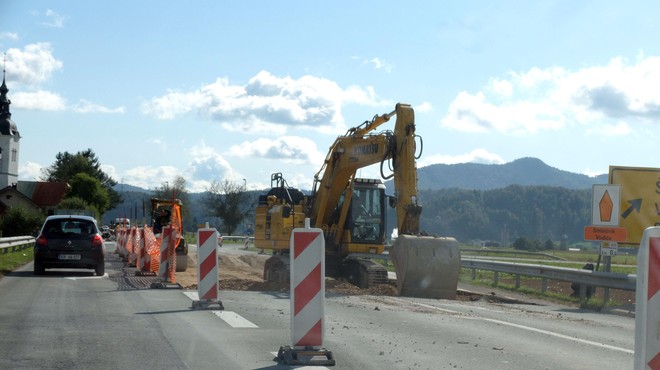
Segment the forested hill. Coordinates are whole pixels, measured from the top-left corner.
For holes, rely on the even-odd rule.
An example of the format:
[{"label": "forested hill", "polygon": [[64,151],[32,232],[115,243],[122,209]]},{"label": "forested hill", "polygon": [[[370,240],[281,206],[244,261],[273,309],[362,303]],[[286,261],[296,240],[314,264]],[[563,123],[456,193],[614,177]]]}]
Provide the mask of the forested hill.
[{"label": "forested hill", "polygon": [[593,184],[605,184],[608,180],[607,173],[593,178],[583,174],[572,173],[552,167],[537,158],[525,157],[502,165],[490,164],[467,163],[457,164],[435,164],[418,169],[419,190],[434,190],[446,188],[456,188],[482,190],[502,188],[512,185],[531,185],[563,187],[569,189],[591,189]]}]

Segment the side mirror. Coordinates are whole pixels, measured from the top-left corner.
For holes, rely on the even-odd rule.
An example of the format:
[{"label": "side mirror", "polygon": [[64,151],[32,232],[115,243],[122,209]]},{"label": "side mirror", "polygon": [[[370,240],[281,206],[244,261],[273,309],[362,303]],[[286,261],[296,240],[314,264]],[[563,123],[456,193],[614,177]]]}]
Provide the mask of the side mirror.
[{"label": "side mirror", "polygon": [[392,208],[395,208],[396,204],[396,197],[392,196],[387,196],[389,206]]}]

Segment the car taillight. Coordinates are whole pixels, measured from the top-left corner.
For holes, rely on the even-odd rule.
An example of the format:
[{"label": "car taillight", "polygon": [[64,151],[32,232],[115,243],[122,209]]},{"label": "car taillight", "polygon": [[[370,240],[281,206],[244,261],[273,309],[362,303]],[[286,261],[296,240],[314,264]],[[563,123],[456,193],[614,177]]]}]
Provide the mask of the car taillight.
[{"label": "car taillight", "polygon": [[103,246],[103,240],[100,235],[96,234],[97,235],[94,235],[92,242],[92,246],[101,247]]},{"label": "car taillight", "polygon": [[39,236],[36,240],[36,244],[40,246],[47,246],[48,242],[47,238],[42,234],[43,235],[39,235]]}]

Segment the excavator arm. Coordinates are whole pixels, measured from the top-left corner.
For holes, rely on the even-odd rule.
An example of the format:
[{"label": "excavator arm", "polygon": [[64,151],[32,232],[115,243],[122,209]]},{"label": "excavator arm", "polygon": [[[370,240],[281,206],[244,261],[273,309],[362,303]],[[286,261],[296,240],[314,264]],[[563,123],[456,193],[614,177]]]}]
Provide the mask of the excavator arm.
[{"label": "excavator arm", "polygon": [[[394,172],[395,184],[398,193],[397,197],[397,210],[401,209],[402,213],[396,216],[403,221],[398,224],[401,231],[403,223],[411,226],[405,229],[417,233],[421,208],[416,202],[417,196],[416,192],[417,186],[415,159],[415,136],[414,113],[410,105],[398,103],[394,112],[380,116],[375,116],[373,120],[350,130],[347,134],[336,139],[329,151],[323,165],[315,177],[311,208],[308,213],[313,225],[320,228],[327,227],[333,221],[332,213],[341,196],[351,185],[357,170],[381,162],[381,174],[383,162],[391,160]],[[388,131],[377,134],[370,133],[395,115],[397,119],[394,132]]]}]

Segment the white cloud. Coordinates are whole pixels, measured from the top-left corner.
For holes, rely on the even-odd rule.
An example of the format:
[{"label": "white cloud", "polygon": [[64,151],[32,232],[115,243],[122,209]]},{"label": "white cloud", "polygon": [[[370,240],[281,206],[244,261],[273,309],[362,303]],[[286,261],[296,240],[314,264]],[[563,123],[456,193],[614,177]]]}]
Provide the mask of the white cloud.
[{"label": "white cloud", "polygon": [[393,68],[392,64],[380,58],[376,57],[364,61],[364,64],[373,65],[375,69],[381,69],[389,73],[391,72]]},{"label": "white cloud", "polygon": [[107,113],[111,114],[116,113],[125,113],[125,107],[109,108],[101,105],[95,104],[85,100],[81,100],[79,104],[78,104],[73,107],[73,111],[80,113]]},{"label": "white cloud", "polygon": [[112,177],[116,180],[128,184],[146,189],[153,189],[159,186],[166,181],[172,181],[176,176],[180,174],[178,169],[172,166],[160,166],[156,167],[142,166],[138,166],[125,171],[120,178]]},{"label": "white cloud", "polygon": [[7,79],[15,81],[25,85],[35,85],[43,82],[49,80],[54,72],[62,68],[63,63],[55,58],[52,52],[52,46],[48,43],[37,43],[26,45],[23,50],[12,48],[7,51],[7,64],[6,68],[7,72]]},{"label": "white cloud", "polygon": [[422,102],[421,104],[417,105],[414,107],[414,111],[417,113],[426,113],[431,112],[433,111],[433,107],[431,103],[429,102]]},{"label": "white cloud", "polygon": [[591,135],[597,136],[610,137],[620,137],[630,135],[632,131],[631,127],[625,122],[620,122],[616,124],[604,124],[601,126],[594,126],[589,128],[586,132]]},{"label": "white cloud", "polygon": [[19,38],[17,33],[9,32],[0,32],[0,39],[18,40],[18,38]]},{"label": "white cloud", "polygon": [[169,91],[166,95],[154,98],[144,103],[142,108],[144,113],[160,119],[171,119],[186,113],[195,112],[222,123],[226,129],[254,133],[275,133],[282,134],[289,127],[304,128],[336,133],[345,130],[341,109],[344,104],[358,104],[377,105],[382,104],[372,88],[353,86],[342,88],[332,81],[317,77],[306,75],[297,79],[275,76],[266,71],[261,71],[244,85],[233,85],[225,78],[219,78],[213,83],[206,85],[195,91],[187,92]]},{"label": "white cloud", "polygon": [[25,109],[49,111],[61,111],[66,109],[66,100],[57,94],[52,92],[39,90],[35,92],[18,92],[12,95],[11,101],[13,106],[20,109]]},{"label": "white cloud", "polygon": [[47,20],[41,23],[45,26],[53,28],[62,28],[64,27],[64,23],[68,18],[67,16],[61,15],[54,11],[50,9],[48,9],[45,14]]},{"label": "white cloud", "polygon": [[447,164],[470,163],[495,164],[501,164],[505,163],[504,159],[498,155],[490,152],[485,149],[481,148],[467,153],[453,156],[440,154],[423,156],[423,158],[418,161],[418,167],[423,167],[434,164]]},{"label": "white cloud", "polygon": [[28,161],[25,165],[20,166],[18,170],[19,180],[32,181],[37,181],[41,178],[42,172],[43,167],[36,163]]},{"label": "white cloud", "polygon": [[[607,65],[586,67],[575,71],[571,71],[556,67],[544,69],[535,67],[526,72],[511,73],[505,78],[494,78],[480,91],[474,93],[460,92],[450,105],[449,112],[441,121],[442,126],[455,130],[470,132],[499,132],[509,134],[526,134],[577,126],[602,126],[629,133],[635,125],[654,121],[660,118],[660,57],[645,57],[641,55],[633,64],[620,57],[612,59]],[[626,118],[627,124],[619,123]]]},{"label": "white cloud", "polygon": [[321,165],[325,157],[325,153],[321,153],[317,148],[316,144],[313,140],[306,138],[294,136],[284,136],[273,140],[264,138],[261,138],[251,142],[244,142],[229,148],[228,155],[241,158],[251,157],[256,158],[265,158],[281,160],[286,163]]}]

